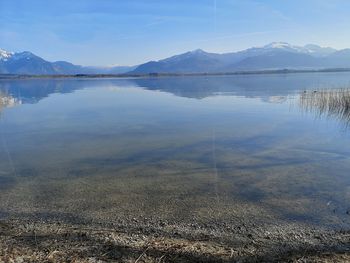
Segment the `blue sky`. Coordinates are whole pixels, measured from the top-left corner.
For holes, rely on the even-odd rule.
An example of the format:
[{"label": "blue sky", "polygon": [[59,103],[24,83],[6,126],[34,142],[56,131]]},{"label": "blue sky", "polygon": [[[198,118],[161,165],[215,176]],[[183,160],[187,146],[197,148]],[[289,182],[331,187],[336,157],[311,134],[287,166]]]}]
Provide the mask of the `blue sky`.
[{"label": "blue sky", "polygon": [[0,0],[0,48],[12,51],[30,51],[50,61],[64,60],[83,65],[131,65],[158,59],[199,48],[212,52],[227,52],[240,50],[253,46],[260,46],[275,41],[284,41],[299,45],[311,43],[338,48],[350,47],[350,1],[346,0],[58,0]]}]

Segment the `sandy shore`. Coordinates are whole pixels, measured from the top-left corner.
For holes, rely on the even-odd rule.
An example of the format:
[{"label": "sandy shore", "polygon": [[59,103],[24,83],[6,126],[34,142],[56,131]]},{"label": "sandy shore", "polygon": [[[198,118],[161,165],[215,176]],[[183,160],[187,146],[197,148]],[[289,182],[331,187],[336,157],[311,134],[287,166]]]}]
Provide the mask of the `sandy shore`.
[{"label": "sandy shore", "polygon": [[147,224],[139,222],[125,222],[117,225],[107,226],[88,224],[71,224],[60,222],[11,219],[0,221],[0,262],[350,262],[350,231],[340,231],[312,228],[294,225],[279,225],[259,227],[252,227],[248,225],[226,226],[202,226],[197,224],[181,225],[175,225],[162,222],[151,222]]}]

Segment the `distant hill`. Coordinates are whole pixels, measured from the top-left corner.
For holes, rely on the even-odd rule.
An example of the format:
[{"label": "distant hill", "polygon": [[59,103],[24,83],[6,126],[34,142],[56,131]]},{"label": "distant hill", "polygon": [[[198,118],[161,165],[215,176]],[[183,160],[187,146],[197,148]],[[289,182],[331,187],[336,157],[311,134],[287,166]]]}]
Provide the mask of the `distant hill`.
[{"label": "distant hill", "polygon": [[158,61],[154,61],[148,62],[137,67],[132,73],[150,73],[154,72],[159,73],[181,73],[185,72],[187,73],[208,72],[221,67],[222,63],[220,59],[220,55],[208,53],[201,50],[197,50],[189,52],[183,54],[174,56],[163,60]]},{"label": "distant hill", "polygon": [[337,50],[329,47],[321,47],[317,45],[310,44],[303,46],[297,46],[284,42],[274,42],[261,47],[254,47],[241,51],[221,54],[213,53],[209,53],[199,49],[181,54],[157,61],[150,61],[137,66],[127,67],[122,66],[112,67],[90,67],[75,65],[65,61],[49,62],[28,51],[16,53],[10,52],[0,49],[0,74],[27,74],[36,75],[43,74],[47,75],[56,74],[120,74],[124,73],[139,74],[164,73],[220,73],[242,71],[291,69],[301,70],[308,69],[341,68],[350,68],[350,49]]}]

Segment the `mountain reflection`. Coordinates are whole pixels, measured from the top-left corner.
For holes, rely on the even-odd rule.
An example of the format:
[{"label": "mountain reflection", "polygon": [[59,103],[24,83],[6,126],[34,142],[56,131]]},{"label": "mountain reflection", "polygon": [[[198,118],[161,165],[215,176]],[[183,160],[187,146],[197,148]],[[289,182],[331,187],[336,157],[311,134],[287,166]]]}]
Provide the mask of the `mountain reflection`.
[{"label": "mountain reflection", "polygon": [[52,94],[57,93],[69,93],[79,89],[83,89],[86,85],[84,81],[74,80],[66,80],[44,79],[33,79],[29,80],[0,80],[0,92],[5,93],[22,102],[22,104],[31,104],[36,103]]},{"label": "mountain reflection", "polygon": [[114,87],[127,88],[131,87],[160,92],[165,92],[180,97],[195,99],[202,99],[215,96],[232,96],[250,98],[256,98],[267,103],[282,103],[286,101],[289,96],[294,97],[298,96],[301,90],[310,90],[326,88],[330,86],[335,88],[344,86],[349,83],[350,73],[326,73],[322,74],[275,74],[243,76],[209,76],[175,77],[141,78],[109,79],[38,79],[16,80],[0,80],[0,92],[5,93],[24,104],[32,103],[36,103],[52,94],[57,93],[63,94],[73,92],[77,90],[92,88],[99,88]]},{"label": "mountain reflection", "polygon": [[300,104],[301,108],[307,112],[311,112],[316,114],[316,116],[320,117],[324,116],[328,117],[335,118],[343,123],[348,127],[350,123],[350,89],[334,89],[330,90],[326,90],[304,91],[300,96]]},{"label": "mountain reflection", "polygon": [[3,108],[10,107],[12,107],[18,105],[22,103],[20,99],[14,97],[8,94],[7,92],[0,90],[0,112],[1,112]]}]

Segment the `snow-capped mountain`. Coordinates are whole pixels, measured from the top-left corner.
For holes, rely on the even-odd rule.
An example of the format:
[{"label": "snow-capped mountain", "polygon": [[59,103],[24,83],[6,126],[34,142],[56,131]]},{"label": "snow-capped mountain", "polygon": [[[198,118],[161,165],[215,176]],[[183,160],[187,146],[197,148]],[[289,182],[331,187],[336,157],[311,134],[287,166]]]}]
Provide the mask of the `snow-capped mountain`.
[{"label": "snow-capped mountain", "polygon": [[[24,52],[12,53],[4,59],[1,62],[0,66],[0,70],[4,73],[27,74],[56,74],[55,69],[51,63],[37,56],[30,52],[26,51]],[[9,55],[9,52],[5,53]]]},{"label": "snow-capped mountain", "polygon": [[111,74],[116,72],[120,73],[124,73],[134,69],[134,67],[110,67],[106,68],[90,67],[85,67],[77,65],[64,61],[49,62],[38,56],[28,51],[14,53],[0,49],[0,74],[26,74],[41,75],[45,74],[49,75],[58,74]]},{"label": "snow-capped mountain", "polygon": [[243,70],[285,69],[308,69],[338,67],[350,67],[350,55],[343,51],[344,55],[339,57],[333,56],[340,51],[327,47],[322,47],[312,44],[301,46],[292,45],[285,42],[275,42],[259,47],[254,47],[244,50],[236,52],[220,54],[206,52],[202,50],[196,50],[167,58],[162,60],[149,62],[141,65],[135,69],[132,73],[191,73],[195,72],[199,73],[208,72],[229,72]]}]

